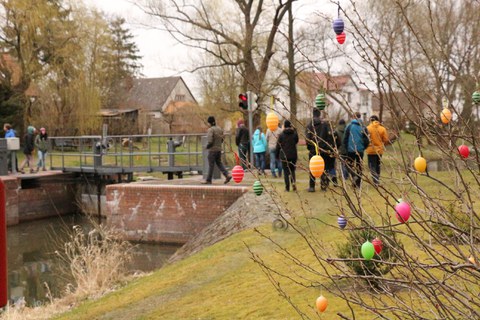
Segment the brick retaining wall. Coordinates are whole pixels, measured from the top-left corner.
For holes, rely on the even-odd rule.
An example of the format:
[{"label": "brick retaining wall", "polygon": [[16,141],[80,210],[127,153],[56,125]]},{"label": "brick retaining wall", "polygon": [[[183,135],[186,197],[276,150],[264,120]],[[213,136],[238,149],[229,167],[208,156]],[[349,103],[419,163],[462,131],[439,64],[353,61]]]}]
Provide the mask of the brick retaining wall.
[{"label": "brick retaining wall", "polygon": [[233,186],[207,186],[185,185],[153,185],[131,184],[116,184],[106,186],[106,211],[107,225],[114,227],[123,235],[124,239],[134,241],[166,243],[184,243],[207,226],[221,214],[244,193],[249,189],[247,187]]},{"label": "brick retaining wall", "polygon": [[11,175],[1,177],[5,185],[6,197],[6,216],[7,226],[17,224],[21,222],[56,216],[71,213],[78,211],[77,205],[75,199],[75,194],[76,186],[72,179],[74,175],[56,172],[49,172],[44,175],[18,176]]}]

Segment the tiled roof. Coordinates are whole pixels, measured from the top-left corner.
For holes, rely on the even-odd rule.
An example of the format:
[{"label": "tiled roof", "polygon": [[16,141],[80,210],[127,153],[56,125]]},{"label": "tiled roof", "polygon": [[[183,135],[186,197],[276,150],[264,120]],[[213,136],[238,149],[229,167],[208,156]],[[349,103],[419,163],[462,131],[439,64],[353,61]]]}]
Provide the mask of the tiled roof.
[{"label": "tiled roof", "polygon": [[305,84],[309,83],[318,89],[322,88],[328,91],[340,91],[351,79],[351,75],[338,75],[334,76],[324,73],[304,72],[300,78]]},{"label": "tiled roof", "polygon": [[165,77],[161,78],[132,78],[122,81],[117,99],[114,108],[119,108],[123,109],[128,108],[133,108],[154,111],[160,111],[166,103],[168,98],[179,81],[183,81],[182,77]]}]

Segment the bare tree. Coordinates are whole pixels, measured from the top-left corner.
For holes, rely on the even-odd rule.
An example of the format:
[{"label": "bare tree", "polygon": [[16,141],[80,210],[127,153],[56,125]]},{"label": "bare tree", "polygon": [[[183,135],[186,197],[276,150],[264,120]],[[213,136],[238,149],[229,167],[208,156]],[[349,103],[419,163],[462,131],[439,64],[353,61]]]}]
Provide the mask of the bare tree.
[{"label": "bare tree", "polygon": [[[251,249],[252,256],[278,291],[302,318],[313,316],[310,307],[295,300],[283,284],[288,281],[307,288],[318,288],[345,301],[350,314],[337,314],[343,319],[357,319],[357,311],[361,309],[371,312],[371,318],[392,319],[465,319],[480,317],[479,270],[480,217],[476,200],[480,195],[480,160],[478,154],[479,137],[472,128],[468,112],[465,117],[461,108],[462,100],[453,103],[458,86],[468,86],[460,76],[465,70],[463,59],[470,59],[464,48],[474,48],[477,39],[464,38],[463,49],[453,50],[459,40],[451,36],[447,24],[462,24],[459,13],[479,8],[475,1],[409,1],[391,0],[380,10],[370,10],[371,14],[399,15],[398,21],[383,24],[381,33],[366,21],[382,21],[381,16],[369,16],[353,4],[344,13],[356,37],[355,48],[363,61],[352,61],[372,74],[377,88],[385,94],[384,107],[386,113],[401,114],[403,120],[415,121],[422,133],[433,145],[427,151],[421,143],[413,146],[401,141],[388,151],[391,165],[382,177],[383,185],[375,186],[368,172],[362,172],[363,186],[359,190],[352,187],[348,181],[343,181],[339,187],[331,189],[330,199],[334,204],[332,211],[321,216],[309,214],[307,202],[299,199],[305,212],[305,220],[291,219],[288,225],[300,235],[311,255],[306,260],[294,250],[284,247],[279,241],[258,231],[275,245],[287,268],[281,268],[270,264],[258,253]],[[343,237],[339,232],[339,245],[321,242],[315,226],[321,224],[333,229],[338,227],[331,221],[341,215],[349,221]],[[413,166],[417,153],[427,152],[440,158],[447,173],[443,174]],[[381,252],[369,259],[361,253],[362,244],[379,237],[389,252]],[[475,153],[467,159],[459,155],[457,140],[472,145]],[[397,204],[407,201],[412,213],[407,223],[399,217]],[[440,109],[446,106],[459,117],[444,125],[440,120]],[[389,98],[400,101],[391,91],[401,92],[408,104],[399,109]],[[441,100],[446,96],[452,103],[444,105]],[[431,31],[444,28],[445,34]],[[478,28],[471,32],[480,32]]]}]

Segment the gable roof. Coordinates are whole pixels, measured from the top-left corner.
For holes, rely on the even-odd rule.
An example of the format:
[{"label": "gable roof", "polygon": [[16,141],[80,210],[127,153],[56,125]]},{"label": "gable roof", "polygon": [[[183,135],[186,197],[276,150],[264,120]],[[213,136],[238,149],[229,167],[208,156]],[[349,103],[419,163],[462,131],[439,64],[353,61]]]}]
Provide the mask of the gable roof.
[{"label": "gable roof", "polygon": [[119,98],[118,105],[119,108],[141,108],[151,110],[160,110],[166,104],[167,100],[175,87],[181,80],[194,100],[195,100],[190,90],[181,77],[163,77],[161,78],[130,78],[123,81],[120,86],[123,98]]},{"label": "gable roof", "polygon": [[302,87],[310,88],[316,90],[323,89],[326,91],[341,91],[345,86],[353,78],[349,75],[330,75],[326,73],[308,72],[304,72],[299,75],[299,82]]}]

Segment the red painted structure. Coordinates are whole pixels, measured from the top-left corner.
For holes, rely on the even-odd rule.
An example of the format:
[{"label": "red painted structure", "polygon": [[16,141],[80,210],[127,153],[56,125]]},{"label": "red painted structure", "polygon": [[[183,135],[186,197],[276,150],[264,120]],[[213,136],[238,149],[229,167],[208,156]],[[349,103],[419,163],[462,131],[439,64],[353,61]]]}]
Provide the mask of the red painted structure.
[{"label": "red painted structure", "polygon": [[6,198],[5,185],[0,178],[0,307],[5,307],[7,304],[8,295],[7,270],[7,246],[6,241],[7,237],[6,232]]}]

